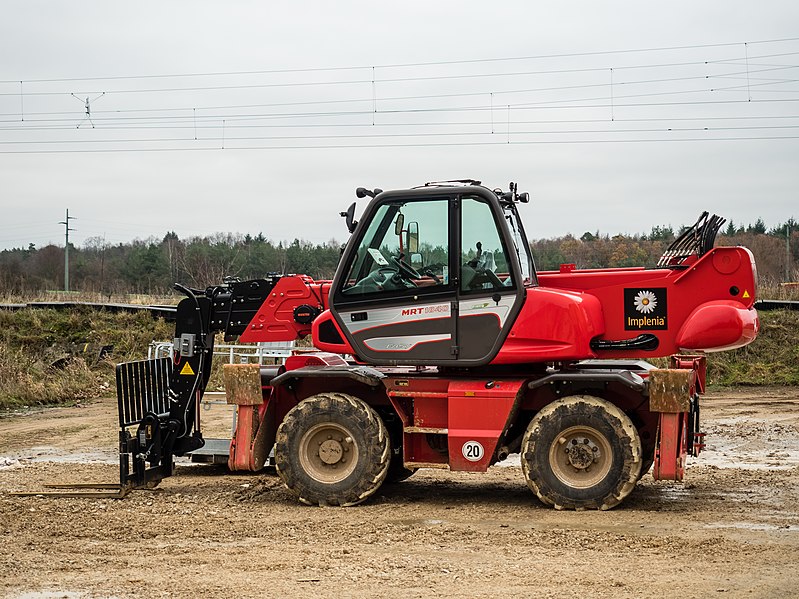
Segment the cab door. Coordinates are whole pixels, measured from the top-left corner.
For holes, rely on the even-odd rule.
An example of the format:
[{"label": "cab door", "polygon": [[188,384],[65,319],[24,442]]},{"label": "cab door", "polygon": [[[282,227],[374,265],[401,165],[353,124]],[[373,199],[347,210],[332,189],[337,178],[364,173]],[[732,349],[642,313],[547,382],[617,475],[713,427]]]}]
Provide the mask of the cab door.
[{"label": "cab door", "polygon": [[366,211],[358,228],[345,253],[333,284],[331,311],[342,331],[360,359],[375,364],[446,364],[458,360],[457,323],[457,301],[456,263],[450,249],[455,246],[457,229],[452,220],[457,200],[454,196],[445,194],[431,195],[429,191],[424,195],[388,192],[380,195]]},{"label": "cab door", "polygon": [[459,361],[471,363],[486,363],[498,352],[521,305],[523,297],[523,285],[519,280],[520,272],[511,250],[513,241],[508,239],[502,211],[491,199],[481,195],[462,195],[459,206],[458,257],[457,332]]}]

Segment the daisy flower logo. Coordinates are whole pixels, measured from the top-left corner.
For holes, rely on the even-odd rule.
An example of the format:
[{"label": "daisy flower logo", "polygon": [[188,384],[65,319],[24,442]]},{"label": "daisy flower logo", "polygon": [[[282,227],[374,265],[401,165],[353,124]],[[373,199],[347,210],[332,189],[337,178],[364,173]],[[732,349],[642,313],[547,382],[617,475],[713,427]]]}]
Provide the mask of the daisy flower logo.
[{"label": "daisy flower logo", "polygon": [[639,291],[634,298],[634,306],[637,311],[643,314],[651,314],[657,306],[657,299],[655,295],[652,291]]}]

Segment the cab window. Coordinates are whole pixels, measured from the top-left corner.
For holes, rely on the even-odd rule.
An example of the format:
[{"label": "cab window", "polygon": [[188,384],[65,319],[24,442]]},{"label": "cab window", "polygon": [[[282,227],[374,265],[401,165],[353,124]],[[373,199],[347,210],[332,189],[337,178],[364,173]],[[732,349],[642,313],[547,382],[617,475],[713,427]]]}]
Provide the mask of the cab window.
[{"label": "cab window", "polygon": [[450,279],[448,264],[449,230],[449,204],[446,198],[432,200],[416,201],[397,201],[385,204],[378,208],[359,246],[351,267],[342,287],[342,294],[349,297],[371,296],[375,294],[394,293],[412,289],[421,291],[426,288],[442,288],[449,285]]},{"label": "cab window", "polygon": [[462,201],[461,238],[461,276],[460,287],[462,292],[496,291],[515,287],[507,249],[502,241],[490,207],[487,203],[476,198],[465,197]]}]

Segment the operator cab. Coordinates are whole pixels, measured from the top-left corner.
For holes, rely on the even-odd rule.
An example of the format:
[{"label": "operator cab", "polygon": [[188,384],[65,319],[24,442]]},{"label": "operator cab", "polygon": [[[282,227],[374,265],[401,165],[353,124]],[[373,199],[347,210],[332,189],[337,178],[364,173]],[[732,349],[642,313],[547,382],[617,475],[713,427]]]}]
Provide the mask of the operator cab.
[{"label": "operator cab", "polygon": [[524,300],[524,288],[536,284],[534,266],[515,204],[528,198],[512,187],[510,192],[492,191],[475,181],[426,184],[421,188],[377,193],[357,225],[344,253],[333,284],[331,312],[358,356],[367,362],[382,364],[431,364],[478,365],[488,363],[498,351]]}]

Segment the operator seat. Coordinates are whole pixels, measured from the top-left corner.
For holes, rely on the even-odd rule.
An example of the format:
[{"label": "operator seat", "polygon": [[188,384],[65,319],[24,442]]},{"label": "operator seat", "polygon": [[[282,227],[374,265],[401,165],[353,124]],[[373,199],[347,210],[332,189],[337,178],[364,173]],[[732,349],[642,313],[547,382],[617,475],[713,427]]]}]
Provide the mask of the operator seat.
[{"label": "operator seat", "polygon": [[493,289],[504,285],[498,278],[495,273],[496,265],[493,252],[487,250],[483,252],[482,248],[478,247],[480,255],[465,264],[462,269],[463,288],[471,290],[484,289]]},{"label": "operator seat", "polygon": [[487,271],[496,272],[496,265],[493,252],[489,251],[484,251],[478,260],[477,265],[477,271]]}]

